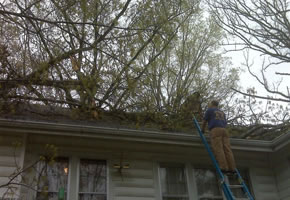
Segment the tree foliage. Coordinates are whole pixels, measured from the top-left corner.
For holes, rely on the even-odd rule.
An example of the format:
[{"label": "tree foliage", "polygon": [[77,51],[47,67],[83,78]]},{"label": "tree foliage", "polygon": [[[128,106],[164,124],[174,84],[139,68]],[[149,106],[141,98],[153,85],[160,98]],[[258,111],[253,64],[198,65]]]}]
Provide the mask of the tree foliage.
[{"label": "tree foliage", "polygon": [[227,59],[217,52],[220,46],[220,41],[224,36],[221,29],[214,22],[211,17],[202,17],[203,12],[193,16],[186,22],[182,25],[177,37],[165,51],[145,72],[146,76],[140,82],[138,91],[133,93],[136,95],[132,100],[136,106],[134,108],[143,111],[160,112],[167,116],[171,116],[181,127],[185,125],[184,122],[188,120],[187,125],[192,123],[192,115],[193,113],[201,120],[202,111],[201,106],[204,110],[209,99],[218,99],[223,101],[233,93],[230,89],[231,86],[237,86],[238,79],[238,70],[231,67]]},{"label": "tree foliage", "polygon": [[[200,117],[209,99],[218,99],[224,101],[233,94],[229,86],[237,86],[238,76],[238,70],[231,67],[231,63],[219,52],[220,42],[224,36],[223,31],[214,21],[211,15],[204,14],[203,5],[198,1],[166,1],[162,0],[154,1],[132,1],[96,0],[86,1],[82,0],[60,1],[55,0],[45,1],[34,1],[17,0],[1,4],[1,51],[0,61],[1,65],[0,86],[2,112],[14,110],[14,105],[38,105],[49,107],[52,112],[60,108],[71,110],[74,116],[84,114],[99,120],[104,112],[121,113],[127,118],[134,119],[137,124],[145,118],[137,119],[125,113],[149,113],[150,119],[166,128],[170,126],[177,127],[181,121],[191,120],[192,115],[187,112],[192,109],[197,110]],[[189,104],[195,93],[199,93],[199,99]],[[43,114],[49,116],[50,111]],[[33,113],[38,111],[32,108]]]},{"label": "tree foliage", "polygon": [[[4,100],[16,100],[38,102],[48,105],[65,105],[71,107],[79,107],[85,110],[93,107],[98,108],[118,108],[121,100],[116,98],[127,92],[131,82],[138,81],[146,69],[162,52],[175,36],[181,24],[191,15],[195,12],[196,4],[187,4],[182,1],[119,1],[108,0],[102,1],[97,0],[89,1],[60,1],[52,0],[50,1],[13,1],[1,4],[1,48],[1,95]],[[141,64],[139,60],[142,56],[145,62]]]}]

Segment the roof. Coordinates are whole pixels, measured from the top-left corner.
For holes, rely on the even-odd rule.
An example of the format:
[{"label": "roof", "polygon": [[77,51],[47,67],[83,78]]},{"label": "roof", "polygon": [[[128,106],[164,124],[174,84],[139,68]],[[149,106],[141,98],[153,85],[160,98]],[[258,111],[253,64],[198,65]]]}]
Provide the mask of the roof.
[{"label": "roof", "polygon": [[[180,134],[178,135],[187,134],[191,135],[194,133],[198,135],[194,130],[196,130],[191,119],[184,118],[182,115],[166,115],[161,113],[139,112],[134,112],[130,113],[116,110],[117,111],[112,111],[98,110],[98,118],[93,117],[89,112],[72,108],[60,107],[53,105],[30,104],[17,102],[8,106],[4,106],[0,113],[0,117],[4,119],[29,121],[60,124],[69,124],[83,126],[105,127],[109,128],[128,129],[139,131],[151,131],[174,134]],[[260,124],[249,126],[228,126],[231,138],[235,138],[255,140],[262,140],[271,141],[290,132],[290,122],[277,125],[269,124],[266,125]]]},{"label": "roof", "polygon": [[[64,136],[82,137],[126,141],[135,141],[147,143],[153,143],[177,145],[202,147],[202,144],[198,134],[191,134],[166,132],[130,129],[119,127],[107,127],[75,124],[50,122],[38,121],[11,119],[0,118],[0,131],[10,133],[38,134]],[[274,152],[282,148],[290,143],[290,134],[285,134],[271,141],[270,141],[239,139],[232,138],[231,141],[233,149],[248,151]]]}]

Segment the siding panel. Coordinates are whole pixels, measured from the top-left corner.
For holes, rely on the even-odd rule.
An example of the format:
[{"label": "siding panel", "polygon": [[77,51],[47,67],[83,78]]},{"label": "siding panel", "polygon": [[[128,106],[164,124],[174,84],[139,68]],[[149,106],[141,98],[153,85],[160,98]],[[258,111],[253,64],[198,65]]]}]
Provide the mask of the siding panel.
[{"label": "siding panel", "polygon": [[15,172],[16,168],[15,166],[11,167],[4,166],[0,166],[0,175],[1,179],[3,177],[8,177],[10,176]]},{"label": "siding panel", "polygon": [[[172,150],[176,149],[171,146],[164,147],[161,151],[148,152],[148,144],[146,149],[135,151],[131,151],[122,149],[111,149],[111,146],[118,148],[118,145],[115,146],[110,143],[99,144],[97,140],[93,140],[89,143],[92,147],[85,145],[87,140],[83,140],[82,146],[73,138],[66,140],[56,137],[51,139],[51,141],[59,141],[56,146],[60,147],[60,152],[64,155],[75,155],[83,157],[90,157],[94,158],[99,157],[108,161],[109,172],[109,177],[108,200],[159,200],[158,195],[160,188],[158,190],[158,176],[156,168],[156,164],[164,162],[176,162],[181,163],[190,162],[193,167],[201,165],[208,167],[212,166],[211,162],[208,155],[203,148],[190,149],[182,154],[178,153],[167,153]],[[249,169],[254,193],[256,200],[287,200],[287,190],[280,193],[280,195],[284,199],[279,199],[274,170],[271,166],[268,153],[246,152],[238,151],[234,152],[239,167]],[[29,145],[29,150],[33,155],[39,153],[45,143],[54,143],[47,140],[43,137],[38,140],[31,139],[28,141],[34,143]],[[121,175],[113,166],[120,163],[121,154],[125,150],[123,164],[130,163],[130,169],[123,169]],[[288,172],[283,171],[280,176],[284,178]],[[283,170],[285,165],[278,165]],[[67,145],[61,145],[62,142],[67,142]],[[280,184],[282,185],[287,179]]]},{"label": "siding panel", "polygon": [[[22,155],[25,155],[21,153],[25,147],[21,146],[20,146],[16,148],[14,147],[13,143],[17,142],[23,142],[23,138],[22,136],[12,135],[13,134],[6,135],[3,133],[1,133],[0,140],[0,185],[2,185],[8,183],[10,179],[9,177],[12,177],[13,173],[15,173],[17,167],[22,167]],[[15,185],[9,185],[9,187],[4,187],[0,188],[0,198],[17,198],[19,194],[19,187]],[[13,180],[13,182],[18,183],[16,182],[20,181],[20,177],[18,177]]]},{"label": "siding panel", "polygon": [[116,179],[114,181],[114,186],[117,187],[139,187],[148,188],[152,188],[152,186],[154,183],[152,179],[136,178],[130,178],[132,179],[127,179],[127,181],[126,182]]},{"label": "siding panel", "polygon": [[[130,163],[130,169],[123,169],[121,174],[117,169],[113,168],[111,164],[110,171],[111,179],[112,183],[111,188],[114,194],[111,200],[151,200],[155,199],[155,194],[153,168],[153,161],[133,160],[129,160],[123,163]],[[116,161],[111,161],[111,163],[119,162]]]},{"label": "siding panel", "polygon": [[277,188],[276,183],[274,172],[268,165],[265,161],[265,165],[264,168],[257,167],[253,166],[250,170],[250,176],[252,184],[252,186],[254,194],[256,200],[279,200],[278,192]]},{"label": "siding panel", "polygon": [[125,196],[127,197],[116,197],[113,199],[118,200],[157,200],[155,198],[151,197],[131,197]]},{"label": "siding panel", "polygon": [[11,156],[0,156],[0,166],[15,166],[15,158]]},{"label": "siding panel", "polygon": [[280,200],[290,200],[290,159],[290,152],[286,149],[276,153],[272,158],[274,170],[275,170],[277,186],[279,193]]}]

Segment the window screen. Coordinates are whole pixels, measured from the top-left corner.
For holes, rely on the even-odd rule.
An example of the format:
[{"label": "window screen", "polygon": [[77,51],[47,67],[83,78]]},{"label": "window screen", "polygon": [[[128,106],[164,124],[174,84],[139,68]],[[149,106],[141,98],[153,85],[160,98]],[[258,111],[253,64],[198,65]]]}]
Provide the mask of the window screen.
[{"label": "window screen", "polygon": [[188,200],[188,196],[187,185],[184,167],[182,166],[173,166],[167,165],[165,166],[161,166],[160,169],[160,177],[162,192],[162,196],[163,200]]},{"label": "window screen", "polygon": [[56,158],[54,162],[50,163],[49,163],[42,161],[38,163],[37,167],[38,175],[38,179],[37,200],[53,200],[66,199],[67,193],[68,176],[69,168],[69,162],[68,158]]},{"label": "window screen", "polygon": [[221,190],[218,184],[218,179],[217,179],[215,171],[212,169],[194,169],[194,173],[197,187],[198,193],[198,198],[201,200],[221,200],[223,199]]},{"label": "window screen", "polygon": [[107,181],[106,162],[104,161],[97,160],[81,159],[80,161],[80,165],[79,190],[79,200],[106,200],[107,186]]}]

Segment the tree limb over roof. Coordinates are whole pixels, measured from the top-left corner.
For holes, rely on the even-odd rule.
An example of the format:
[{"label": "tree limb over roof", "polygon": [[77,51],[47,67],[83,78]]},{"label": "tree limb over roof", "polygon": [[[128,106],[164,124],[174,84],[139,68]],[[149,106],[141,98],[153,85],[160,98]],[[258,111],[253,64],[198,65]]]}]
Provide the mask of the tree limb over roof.
[{"label": "tree limb over roof", "polygon": [[[145,130],[167,133],[193,134],[198,135],[191,119],[187,119],[188,115],[184,116],[180,112],[180,116],[172,115],[165,115],[161,113],[146,113],[142,112],[138,113],[127,113],[120,111],[111,112],[107,111],[100,111],[100,115],[98,119],[93,118],[90,114],[76,110],[73,110],[64,108],[40,105],[22,104],[13,105],[13,109],[1,110],[0,117],[15,120],[19,119],[23,120],[48,122],[57,123],[63,123],[106,127],[111,128],[126,128],[134,130]],[[265,140],[270,141],[284,134],[289,133],[290,129],[290,124],[283,123],[285,124],[274,125],[270,124],[260,124],[248,126],[230,126],[228,127],[231,137],[234,138],[254,140]]]}]

